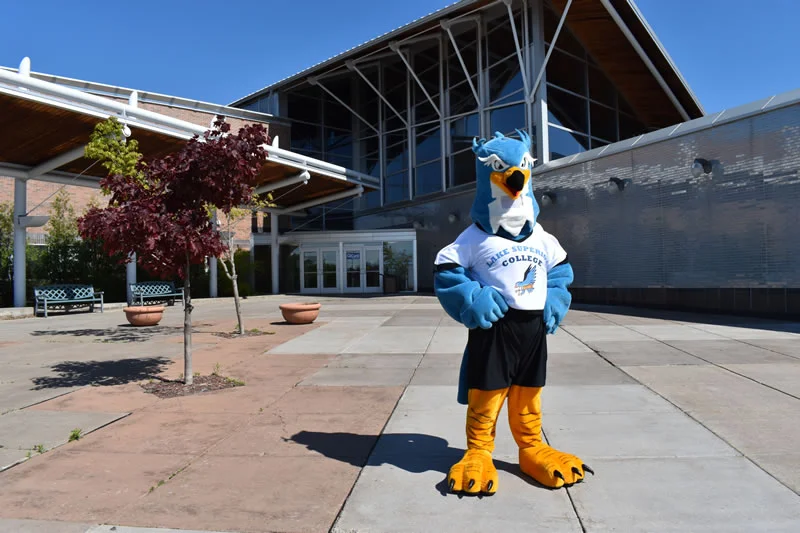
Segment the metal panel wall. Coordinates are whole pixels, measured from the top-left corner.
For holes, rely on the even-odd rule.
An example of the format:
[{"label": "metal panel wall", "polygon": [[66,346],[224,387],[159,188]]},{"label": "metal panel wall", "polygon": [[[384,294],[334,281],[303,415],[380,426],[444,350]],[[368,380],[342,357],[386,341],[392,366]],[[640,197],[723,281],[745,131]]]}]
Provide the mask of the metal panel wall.
[{"label": "metal panel wall", "polygon": [[[537,199],[548,190],[556,195],[556,203],[543,207],[539,220],[545,229],[557,236],[569,254],[576,273],[575,287],[665,288],[800,288],[800,123],[800,104],[671,139],[535,175]],[[420,289],[432,289],[432,265],[436,252],[468,225],[473,192],[468,192],[356,219],[356,228],[408,227],[415,222],[418,228]],[[720,161],[724,172],[693,177],[690,169],[695,158]],[[607,185],[610,177],[631,181],[622,192],[612,192]],[[454,213],[460,218],[452,223],[447,217]]]}]

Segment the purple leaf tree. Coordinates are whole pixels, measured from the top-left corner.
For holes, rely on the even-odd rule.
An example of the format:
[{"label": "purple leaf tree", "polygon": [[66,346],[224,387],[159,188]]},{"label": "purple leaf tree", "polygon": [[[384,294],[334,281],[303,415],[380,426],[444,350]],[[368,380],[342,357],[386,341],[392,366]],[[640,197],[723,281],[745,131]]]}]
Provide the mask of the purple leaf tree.
[{"label": "purple leaf tree", "polygon": [[149,272],[163,279],[178,277],[184,281],[185,306],[184,317],[184,384],[192,385],[192,311],[190,273],[191,265],[204,263],[206,257],[219,257],[226,252],[226,246],[208,213],[215,209],[227,215],[234,209],[252,203],[256,179],[268,156],[263,146],[270,141],[264,126],[255,124],[242,127],[236,134],[230,134],[230,125],[220,116],[202,137],[194,136],[178,151],[146,163],[138,162],[136,175],[110,173],[100,184],[111,196],[107,208],[91,208],[79,221],[81,237],[102,240],[107,253],[127,255],[134,251],[139,264]]}]

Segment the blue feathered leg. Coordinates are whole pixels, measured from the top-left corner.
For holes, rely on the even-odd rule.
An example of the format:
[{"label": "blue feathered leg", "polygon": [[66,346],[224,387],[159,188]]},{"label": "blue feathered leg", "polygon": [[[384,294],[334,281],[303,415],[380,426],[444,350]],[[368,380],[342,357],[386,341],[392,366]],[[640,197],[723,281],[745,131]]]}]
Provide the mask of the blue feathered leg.
[{"label": "blue feathered leg", "polygon": [[[470,276],[468,271],[459,265],[447,265],[439,268],[434,278],[434,286],[436,295],[447,314],[460,323],[471,329],[479,328],[487,329],[491,328],[493,323],[503,317],[508,308],[505,300],[493,287],[483,286]],[[460,371],[457,403],[468,405],[467,376],[467,352],[465,348]]]},{"label": "blue feathered leg", "polygon": [[574,273],[571,265],[567,262],[564,262],[552,268],[548,273],[547,294],[543,314],[545,326],[548,334],[554,334],[566,315],[571,304],[572,298],[568,288],[574,279]]}]

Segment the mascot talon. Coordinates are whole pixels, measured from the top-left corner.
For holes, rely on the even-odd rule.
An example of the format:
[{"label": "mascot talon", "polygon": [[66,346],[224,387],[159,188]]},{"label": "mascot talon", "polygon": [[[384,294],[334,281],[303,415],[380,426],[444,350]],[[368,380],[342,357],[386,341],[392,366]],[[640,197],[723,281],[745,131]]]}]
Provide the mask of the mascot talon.
[{"label": "mascot talon", "polygon": [[520,141],[498,133],[490,140],[473,140],[473,151],[476,155],[476,195],[471,211],[472,224],[463,231],[454,242],[441,250],[436,257],[435,289],[437,297],[448,315],[468,328],[469,332],[459,380],[458,402],[468,406],[466,425],[467,449],[462,459],[450,469],[447,482],[450,492],[473,494],[493,494],[498,489],[498,475],[491,458],[498,415],[507,398],[509,423],[518,447],[521,470],[543,485],[554,489],[584,481],[585,472],[594,473],[579,458],[550,448],[541,438],[541,392],[546,376],[547,348],[546,335],[555,333],[569,309],[571,298],[568,288],[574,276],[567,254],[554,236],[546,232],[537,222],[539,207],[533,194],[531,171],[533,164],[530,137],[518,130]]},{"label": "mascot talon", "polygon": [[481,494],[495,494],[498,478],[497,471],[492,462],[491,453],[475,450],[468,450],[460,462],[452,466],[448,476],[450,492],[461,493],[472,495]]}]

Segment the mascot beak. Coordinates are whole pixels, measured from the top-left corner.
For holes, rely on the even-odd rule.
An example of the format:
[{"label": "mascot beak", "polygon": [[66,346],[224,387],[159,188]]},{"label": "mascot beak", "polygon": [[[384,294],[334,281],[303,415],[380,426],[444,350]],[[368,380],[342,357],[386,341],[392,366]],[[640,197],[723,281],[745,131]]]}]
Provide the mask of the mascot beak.
[{"label": "mascot beak", "polygon": [[492,172],[490,176],[491,181],[503,190],[511,198],[515,200],[519,198],[527,185],[530,177],[530,170],[526,169],[524,170],[516,166],[508,168],[505,172]]}]

